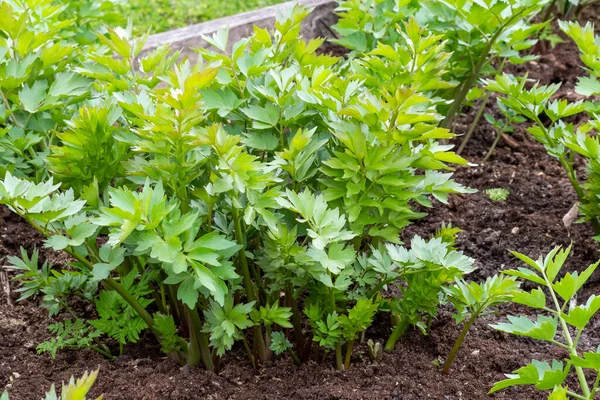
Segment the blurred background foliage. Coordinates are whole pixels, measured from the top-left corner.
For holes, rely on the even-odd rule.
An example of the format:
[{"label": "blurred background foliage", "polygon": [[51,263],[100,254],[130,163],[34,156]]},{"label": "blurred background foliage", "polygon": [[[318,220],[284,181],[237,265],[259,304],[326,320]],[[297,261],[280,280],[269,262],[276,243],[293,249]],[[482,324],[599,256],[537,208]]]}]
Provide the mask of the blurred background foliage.
[{"label": "blurred background foliage", "polygon": [[124,17],[132,20],[136,34],[145,33],[149,28],[154,33],[182,27],[192,24],[219,18],[283,2],[284,0],[122,0],[118,6]]}]

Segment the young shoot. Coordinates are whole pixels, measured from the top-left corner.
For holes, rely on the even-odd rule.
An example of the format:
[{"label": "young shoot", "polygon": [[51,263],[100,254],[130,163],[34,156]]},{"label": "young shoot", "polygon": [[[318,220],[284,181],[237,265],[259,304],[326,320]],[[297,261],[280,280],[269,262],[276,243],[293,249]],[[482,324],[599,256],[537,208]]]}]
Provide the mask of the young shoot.
[{"label": "young shoot", "polygon": [[[585,328],[600,309],[600,296],[593,294],[585,300],[581,298],[581,290],[597,268],[600,262],[595,263],[583,271],[560,273],[571,251],[571,246],[564,250],[557,246],[545,256],[534,260],[520,253],[512,252],[527,267],[503,271],[507,275],[513,276],[536,286],[533,290],[515,291],[511,301],[537,310],[538,314],[533,322],[528,316],[507,316],[508,321],[490,325],[495,329],[512,334],[548,342],[566,351],[568,355],[562,361],[552,360],[551,364],[546,361],[534,360],[529,364],[507,375],[507,379],[496,383],[489,392],[492,393],[516,385],[533,385],[540,390],[550,390],[567,393],[561,398],[571,398],[583,400],[594,400],[600,392],[600,347],[592,347],[581,339],[587,332]],[[564,383],[573,368],[580,388],[578,393]],[[593,385],[589,383],[588,376],[594,376]]]},{"label": "young shoot", "polygon": [[471,327],[478,317],[490,313],[489,309],[494,306],[511,300],[512,296],[512,292],[518,289],[519,285],[515,278],[501,275],[495,275],[490,277],[482,284],[457,279],[455,285],[445,288],[446,295],[457,311],[453,316],[458,324],[463,323],[463,328],[452,349],[447,357],[443,367],[443,373],[448,374],[455,358]]}]

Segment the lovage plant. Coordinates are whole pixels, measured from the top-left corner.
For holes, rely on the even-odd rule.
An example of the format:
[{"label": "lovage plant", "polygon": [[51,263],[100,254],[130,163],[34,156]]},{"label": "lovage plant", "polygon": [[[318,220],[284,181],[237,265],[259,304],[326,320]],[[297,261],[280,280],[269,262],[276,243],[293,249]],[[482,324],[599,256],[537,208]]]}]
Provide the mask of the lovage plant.
[{"label": "lovage plant", "polygon": [[[536,84],[528,85],[527,77],[516,77],[504,74],[486,82],[487,89],[503,94],[499,101],[516,114],[526,118],[535,124],[526,130],[546,148],[549,155],[556,158],[564,170],[578,197],[580,205],[579,209],[585,220],[590,221],[596,235],[600,235],[599,183],[600,169],[599,156],[600,144],[594,132],[598,130],[597,106],[592,102],[585,102],[581,100],[574,102],[556,98],[561,84],[542,86]],[[580,78],[576,87],[576,93],[586,96],[590,96],[600,93],[600,86],[597,79],[600,74],[600,49],[597,44],[592,25],[581,26],[577,23],[568,23],[560,22],[561,29],[576,42],[582,53],[581,58],[591,76]],[[585,176],[578,175],[576,165],[576,156],[580,156],[585,160],[586,172]],[[584,121],[578,125],[571,122],[568,117],[576,116]]]},{"label": "lovage plant", "polygon": [[76,113],[77,105],[90,98],[93,82],[75,71],[91,49],[97,47],[96,32],[106,23],[117,23],[121,19],[113,10],[111,1],[84,0],[59,2],[50,1],[18,0],[14,1],[1,1],[0,6],[0,170],[3,176],[6,170],[19,177],[34,176],[37,180],[46,179],[44,161],[50,147],[56,140],[56,134],[65,131],[65,122]]},{"label": "lovage plant", "polygon": [[[52,314],[68,311],[73,322],[52,328],[58,337],[40,350],[88,346],[109,356],[141,338],[145,329],[155,336],[164,352],[183,364],[217,370],[221,356],[239,342],[255,365],[285,351],[302,362],[314,353],[333,354],[337,369],[349,367],[355,342],[361,338],[380,309],[379,291],[398,278],[407,295],[393,302],[393,311],[407,327],[435,314],[443,284],[472,270],[470,261],[437,239],[426,242],[417,238],[411,251],[390,245],[384,255],[383,242],[399,243],[400,231],[432,206],[432,197],[445,202],[450,194],[471,192],[452,180],[449,163],[467,163],[437,140],[453,136],[438,125],[437,101],[425,90],[426,64],[444,66],[441,62],[420,59],[420,53],[399,49],[400,61],[392,53],[368,55],[360,70],[348,72],[337,58],[315,53],[324,40],[303,41],[299,26],[310,10],[297,6],[278,18],[274,31],[256,28],[253,35],[234,44],[229,53],[227,30],[206,38],[215,50],[200,50],[200,61],[175,63],[178,55],[162,47],[134,62],[143,47],[144,38],[130,41],[132,29],[110,29],[98,38],[104,46],[92,49],[76,70],[83,77],[94,79],[94,99],[86,101],[53,139],[41,170],[51,177],[41,182],[8,172],[0,182],[0,200],[46,237],[45,246],[70,254],[69,269],[11,259],[13,266],[21,271],[28,297],[41,293]],[[94,303],[99,318],[90,320],[67,307],[73,295]],[[383,87],[372,83],[382,77],[374,58],[393,65],[395,79]],[[415,299],[426,284],[429,303],[424,310]],[[417,43],[424,33],[412,25],[411,38]]]},{"label": "lovage plant", "polygon": [[[357,53],[368,52],[382,45],[393,46],[397,43],[405,42],[408,29],[404,29],[403,22],[412,17],[428,31],[443,38],[444,50],[450,54],[448,79],[454,82],[437,93],[442,97],[451,102],[449,109],[445,110],[441,126],[449,128],[468,97],[472,100],[483,95],[482,90],[476,87],[481,77],[495,74],[503,69],[505,62],[522,63],[533,58],[520,52],[533,46],[536,41],[533,36],[544,28],[547,23],[535,24],[531,22],[543,8],[548,0],[536,0],[440,1],[436,0],[414,1],[406,0],[400,1],[384,0],[382,1],[341,1],[338,10],[341,19],[334,27],[341,36],[336,42],[347,47]],[[489,96],[484,95],[472,128],[476,125],[481,115]],[[453,86],[455,90],[446,90]]]},{"label": "lovage plant", "polygon": [[[557,247],[544,257],[534,260],[522,254],[514,252],[512,253],[528,267],[503,272],[538,286],[530,291],[515,291],[512,298],[513,302],[527,306],[540,312],[534,322],[526,316],[508,316],[508,322],[501,322],[491,326],[501,331],[538,340],[546,341],[565,350],[569,354],[563,361],[552,360],[551,364],[545,361],[534,360],[529,364],[507,375],[507,379],[496,383],[490,391],[491,393],[516,385],[533,385],[540,390],[552,390],[557,398],[570,398],[592,400],[600,393],[600,348],[586,348],[581,338],[587,333],[586,328],[594,316],[600,309],[600,297],[592,295],[585,300],[577,298],[582,288],[597,268],[599,263],[595,263],[581,272],[567,273],[560,277],[561,270],[571,251],[571,247],[564,250]],[[572,370],[575,372],[581,391],[577,392],[565,385],[565,381]],[[588,382],[586,371],[596,374],[592,386]]]}]

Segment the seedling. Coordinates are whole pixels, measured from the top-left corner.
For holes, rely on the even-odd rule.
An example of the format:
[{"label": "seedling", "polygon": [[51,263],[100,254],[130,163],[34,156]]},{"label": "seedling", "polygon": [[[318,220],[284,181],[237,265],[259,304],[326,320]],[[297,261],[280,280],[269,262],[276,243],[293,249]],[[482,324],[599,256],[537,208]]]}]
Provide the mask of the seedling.
[{"label": "seedling", "polygon": [[510,193],[507,189],[501,188],[491,188],[484,191],[486,195],[489,199],[493,201],[500,202],[506,201]]},{"label": "seedling", "polygon": [[[578,294],[598,266],[600,262],[593,264],[582,272],[566,273],[559,278],[562,269],[571,251],[571,246],[564,250],[557,246],[547,255],[534,260],[522,254],[513,252],[518,259],[526,264],[527,268],[503,271],[505,274],[519,278],[538,287],[529,291],[513,291],[512,301],[529,307],[540,312],[534,322],[526,316],[508,316],[508,321],[490,325],[495,329],[512,334],[548,342],[567,351],[569,356],[562,361],[552,360],[551,364],[545,361],[534,360],[529,364],[507,375],[507,379],[496,383],[489,392],[493,393],[511,386],[526,384],[533,385],[540,390],[554,390],[553,398],[569,398],[593,400],[600,391],[600,347],[592,349],[582,349],[583,345],[580,340],[589,322],[600,309],[600,296],[592,295],[584,302],[578,301]],[[564,383],[573,367],[580,386],[580,394],[568,389]],[[590,387],[584,370],[592,370],[597,377]]]},{"label": "seedling", "polygon": [[[54,385],[52,385],[50,390],[46,394],[44,400],[86,400],[87,395],[94,383],[98,375],[98,370],[91,372],[86,371],[82,377],[75,380],[72,376],[68,384],[63,383],[60,395],[57,394]],[[4,392],[0,397],[0,400],[9,400],[8,392]],[[102,400],[104,395],[101,395],[95,399],[98,400]]]},{"label": "seedling", "polygon": [[367,340],[367,345],[369,354],[369,358],[374,362],[378,360],[380,356],[382,347],[381,348],[381,343],[377,342],[375,342],[371,339]]},{"label": "seedling", "polygon": [[490,277],[481,285],[475,282],[467,282],[457,279],[455,285],[444,289],[444,291],[458,312],[454,316],[457,323],[464,323],[463,328],[444,364],[443,369],[443,374],[448,374],[452,364],[473,323],[481,316],[487,313],[491,307],[510,301],[512,297],[512,292],[518,289],[519,285],[514,277],[510,277],[494,275]]}]

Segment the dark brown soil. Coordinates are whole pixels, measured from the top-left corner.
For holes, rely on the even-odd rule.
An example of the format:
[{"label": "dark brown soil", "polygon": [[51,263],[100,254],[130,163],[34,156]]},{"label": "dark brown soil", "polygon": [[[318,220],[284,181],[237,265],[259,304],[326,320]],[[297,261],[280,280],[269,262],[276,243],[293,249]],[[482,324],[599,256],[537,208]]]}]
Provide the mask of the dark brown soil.
[{"label": "dark brown soil", "polygon": [[[334,372],[329,361],[323,365],[312,362],[297,367],[288,359],[280,359],[258,370],[252,370],[241,349],[236,349],[224,358],[222,371],[217,375],[198,369],[180,368],[175,362],[162,357],[153,339],[145,336],[139,344],[128,346],[125,355],[110,362],[92,351],[60,352],[54,360],[48,355],[36,355],[35,346],[49,337],[46,327],[51,321],[35,302],[28,301],[11,306],[7,304],[7,296],[0,291],[0,387],[9,390],[12,400],[41,398],[48,387],[85,371],[100,368],[100,376],[91,394],[104,393],[107,400],[121,398],[135,400],[166,399],[428,399],[453,400],[485,399],[492,384],[532,359],[549,360],[565,356],[554,347],[539,342],[506,335],[489,328],[487,324],[500,320],[502,316],[488,316],[475,324],[457,358],[450,376],[441,375],[437,360],[446,356],[459,332],[447,309],[443,309],[433,324],[430,337],[412,331],[376,363],[371,363],[360,347],[350,370],[345,372]],[[581,269],[600,258],[589,224],[578,224],[566,230],[561,219],[572,206],[576,196],[559,165],[538,145],[521,132],[514,133],[512,149],[503,140],[488,163],[480,163],[493,139],[493,131],[482,121],[464,155],[477,166],[457,169],[456,180],[480,191],[476,194],[452,197],[448,205],[437,205],[428,217],[408,228],[403,237],[407,241],[415,234],[429,236],[444,220],[462,229],[458,242],[459,247],[477,260],[478,270],[472,274],[472,279],[481,280],[505,268],[519,265],[506,250],[511,249],[536,257],[557,245],[575,244],[569,269]],[[577,49],[570,43],[564,43],[525,68],[544,83],[567,81],[563,94],[569,96],[580,70]],[[41,247],[40,238],[33,230],[3,209],[0,215],[0,256],[17,254],[20,245],[30,250],[35,246]],[[546,397],[529,387],[505,390],[491,397],[497,399],[542,399]],[[581,342],[587,347],[600,343],[600,320],[596,317]],[[482,191],[488,188],[506,188],[511,192],[507,202],[492,202]],[[389,329],[389,323],[382,318],[372,327],[367,336],[382,342]],[[585,288],[586,295],[600,292],[600,273]],[[65,261],[62,255],[42,250],[42,258],[58,264]],[[457,131],[465,132],[473,114],[461,118]],[[516,313],[524,310],[505,306],[502,313]],[[570,381],[570,387],[577,388],[576,381]]]}]

